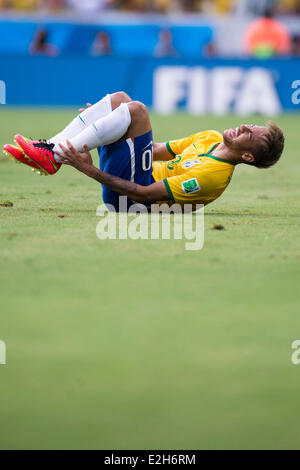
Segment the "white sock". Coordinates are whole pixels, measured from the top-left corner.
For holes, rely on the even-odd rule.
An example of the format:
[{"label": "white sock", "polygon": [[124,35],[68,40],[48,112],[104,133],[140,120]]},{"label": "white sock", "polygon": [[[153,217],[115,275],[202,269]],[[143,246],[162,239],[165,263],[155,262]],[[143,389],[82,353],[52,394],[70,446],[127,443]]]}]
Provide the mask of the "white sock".
[{"label": "white sock", "polygon": [[71,121],[71,122],[65,129],[55,136],[48,140],[49,143],[54,143],[54,144],[65,141],[66,139],[70,139],[83,131],[86,127],[90,125],[98,119],[107,115],[112,112],[111,97],[108,93],[106,96],[92,106],[86,109]]},{"label": "white sock", "polygon": [[[87,145],[89,150],[96,148],[102,145],[108,145],[119,140],[126,132],[131,122],[131,116],[127,103],[122,103],[119,107],[106,116],[99,119],[87,127],[80,133],[72,138],[68,139],[77,151],[83,152],[83,145]],[[62,150],[58,143],[56,143],[53,149],[54,154],[57,150],[62,152]],[[55,160],[59,161],[62,159],[57,155],[55,155]],[[67,148],[67,143],[63,140],[62,144]]]}]

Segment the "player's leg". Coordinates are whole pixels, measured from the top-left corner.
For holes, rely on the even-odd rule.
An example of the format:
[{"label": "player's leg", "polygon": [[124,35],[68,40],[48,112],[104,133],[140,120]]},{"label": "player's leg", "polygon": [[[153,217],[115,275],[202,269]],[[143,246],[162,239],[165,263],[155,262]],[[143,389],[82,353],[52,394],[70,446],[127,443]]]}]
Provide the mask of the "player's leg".
[{"label": "player's leg", "polygon": [[[55,136],[50,139],[48,143],[53,144],[64,141],[75,136],[96,120],[107,115],[123,103],[127,103],[131,101],[131,98],[124,92],[120,91],[112,94],[107,95],[99,101],[86,109],[75,118],[73,120],[65,129]],[[51,154],[46,147],[43,149],[48,161],[41,165],[35,161],[33,161],[29,155],[25,153],[23,148],[7,144],[3,148],[4,153],[16,161],[30,166],[37,172],[43,174],[54,174],[61,166],[52,158]],[[38,141],[35,144],[40,145]]]},{"label": "player's leg", "polygon": [[[115,141],[124,135],[130,125],[131,119],[130,113],[127,107],[130,98],[125,92],[118,92],[101,100],[93,106],[84,111],[80,116],[84,115],[84,124],[82,119],[74,120],[67,129],[51,140],[58,140],[59,143],[49,142],[33,141],[25,138],[20,135],[15,136],[15,140],[29,160],[38,166],[42,174],[53,174],[57,172],[61,165],[59,156],[55,154],[55,150],[62,151],[58,143],[66,145],[66,141],[61,141],[62,136],[73,132],[81,126],[85,127],[81,132],[72,138],[68,137],[71,142],[78,150],[82,150],[83,144],[87,144],[90,150],[101,145],[105,145]],[[89,125],[85,125],[96,117],[96,122]],[[105,116],[98,118],[101,113]]]},{"label": "player's leg", "polygon": [[137,101],[131,101],[128,105],[131,117],[131,122],[129,127],[125,135],[124,134],[124,139],[130,138],[133,139],[138,136],[140,136],[148,132],[152,129],[149,115],[147,107],[141,102]]},{"label": "player's leg", "polygon": [[[133,137],[142,133],[146,129],[150,129],[151,127],[147,109],[142,103],[136,102],[131,102],[127,103],[123,103],[110,113],[94,122],[73,138],[69,139],[74,148],[79,151],[83,151],[83,146],[86,144],[89,150],[116,142],[123,137]],[[19,135],[14,138],[25,153],[34,162],[39,164],[44,170],[50,174],[54,174],[60,167],[60,157],[54,152],[58,151],[61,152],[61,148],[58,143],[34,142]],[[67,142],[62,142],[63,146],[67,146]]]},{"label": "player's leg", "polygon": [[[108,145],[119,140],[121,137],[125,135],[131,123],[131,115],[128,107],[129,103],[121,103],[118,107],[108,114],[87,127],[75,137],[68,139],[77,151],[83,151],[83,145],[87,145],[90,150],[103,145]],[[61,166],[61,157],[56,152],[62,152],[59,142],[55,144],[44,141],[33,141],[20,135],[16,135],[15,140],[20,147],[24,152],[34,163],[38,165],[41,170],[44,174],[55,174]],[[66,147],[68,142],[64,141],[60,143]]]},{"label": "player's leg", "polygon": [[[83,146],[87,145],[88,149],[91,150],[102,145],[108,145],[117,141],[125,135],[131,123],[131,115],[129,107],[129,103],[123,103],[107,115],[97,120],[90,125],[86,127],[83,131],[72,138],[68,139],[75,149],[79,151],[83,151]],[[61,153],[60,143],[66,148],[67,144],[66,140],[54,145],[53,150],[56,160],[59,161],[60,157],[55,154],[56,150]]]},{"label": "player's leg", "polygon": [[99,119],[106,116],[123,103],[127,103],[131,101],[131,99],[126,93],[121,91],[112,94],[108,94],[99,101],[86,109],[73,119],[71,123],[62,131],[58,134],[48,140],[49,143],[55,143],[53,144],[64,142],[68,139],[72,138],[80,133],[90,125]]},{"label": "player's leg", "polygon": [[[132,101],[127,103],[122,103],[106,116],[96,120],[79,134],[69,140],[76,150],[83,151],[83,145],[87,145],[90,150],[98,147],[102,145],[109,145],[123,138],[125,139],[129,137],[133,138],[151,130],[151,125],[149,115],[146,107],[143,103],[136,101]],[[56,144],[53,149],[55,154],[55,150],[61,151],[59,144]],[[61,142],[65,146],[67,145],[65,141]]]}]

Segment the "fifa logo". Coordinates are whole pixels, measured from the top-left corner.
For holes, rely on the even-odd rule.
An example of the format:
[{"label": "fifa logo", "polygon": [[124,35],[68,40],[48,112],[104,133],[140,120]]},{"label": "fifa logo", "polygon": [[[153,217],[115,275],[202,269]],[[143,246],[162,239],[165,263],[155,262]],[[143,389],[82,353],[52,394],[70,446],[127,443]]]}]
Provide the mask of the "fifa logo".
[{"label": "fifa logo", "polygon": [[6,85],[4,81],[2,80],[0,80],[0,104],[6,104]]},{"label": "fifa logo", "polygon": [[0,365],[5,365],[6,363],[6,345],[4,341],[0,340]]}]

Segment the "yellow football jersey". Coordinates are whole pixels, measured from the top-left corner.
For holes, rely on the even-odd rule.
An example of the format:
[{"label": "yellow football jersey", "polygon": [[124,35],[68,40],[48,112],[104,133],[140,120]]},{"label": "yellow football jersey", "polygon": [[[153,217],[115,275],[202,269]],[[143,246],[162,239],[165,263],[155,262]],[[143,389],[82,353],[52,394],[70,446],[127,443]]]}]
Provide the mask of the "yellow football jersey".
[{"label": "yellow football jersey", "polygon": [[194,134],[188,137],[178,140],[168,141],[166,144],[169,151],[174,156],[173,160],[162,162],[153,161],[153,177],[155,181],[159,181],[163,180],[170,196],[169,204],[178,203],[182,205],[187,204],[208,204],[220,196],[230,182],[234,169],[234,164],[210,154],[216,145],[223,142],[223,136],[218,132],[213,130],[209,130]]}]

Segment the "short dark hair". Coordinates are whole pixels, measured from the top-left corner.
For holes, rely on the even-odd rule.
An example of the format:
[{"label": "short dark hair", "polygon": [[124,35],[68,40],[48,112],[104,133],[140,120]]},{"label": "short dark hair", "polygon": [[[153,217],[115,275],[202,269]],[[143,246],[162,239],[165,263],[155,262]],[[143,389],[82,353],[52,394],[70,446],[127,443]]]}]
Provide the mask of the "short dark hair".
[{"label": "short dark hair", "polygon": [[284,136],[282,130],[277,126],[275,122],[271,121],[267,124],[266,133],[262,137],[262,141],[255,151],[253,151],[254,161],[249,164],[259,168],[266,168],[270,167],[276,163],[279,159],[283,151],[284,145]]}]

